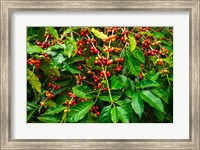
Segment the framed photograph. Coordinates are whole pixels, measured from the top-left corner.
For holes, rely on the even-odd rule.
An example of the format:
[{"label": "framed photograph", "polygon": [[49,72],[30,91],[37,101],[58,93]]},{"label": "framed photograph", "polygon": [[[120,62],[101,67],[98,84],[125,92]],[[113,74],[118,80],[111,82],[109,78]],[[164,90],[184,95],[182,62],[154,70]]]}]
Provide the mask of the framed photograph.
[{"label": "framed photograph", "polygon": [[1,1],[1,122],[1,149],[137,149],[200,149],[199,138],[200,134],[199,113],[199,27],[200,23],[199,0],[193,1],[33,1],[17,1]]}]

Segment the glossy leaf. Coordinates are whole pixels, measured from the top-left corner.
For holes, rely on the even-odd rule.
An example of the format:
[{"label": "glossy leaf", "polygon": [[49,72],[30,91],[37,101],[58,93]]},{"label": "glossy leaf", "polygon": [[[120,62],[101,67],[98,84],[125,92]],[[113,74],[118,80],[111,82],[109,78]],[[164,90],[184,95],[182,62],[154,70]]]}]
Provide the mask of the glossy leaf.
[{"label": "glossy leaf", "polygon": [[27,44],[27,54],[39,53],[43,52],[43,49],[36,45],[33,45]]},{"label": "glossy leaf", "polygon": [[60,53],[55,57],[53,58],[54,62],[57,62],[55,63],[60,64],[66,60],[66,58]]},{"label": "glossy leaf", "polygon": [[112,122],[111,117],[111,106],[106,106],[106,108],[105,106],[101,112],[98,122],[101,123],[111,123]]},{"label": "glossy leaf", "polygon": [[109,38],[108,37],[108,36],[102,32],[99,31],[94,28],[92,28],[91,31],[94,35],[100,39],[104,40]]},{"label": "glossy leaf", "polygon": [[[100,100],[105,101],[110,101],[110,96],[108,95],[100,95],[99,98]],[[120,95],[113,95],[112,93],[112,100],[116,101],[117,100],[122,96]]]},{"label": "glossy leaf", "polygon": [[67,118],[68,122],[76,122],[82,119],[89,111],[93,105],[94,104],[93,101],[88,101],[86,102],[82,102],[76,105],[71,107],[69,113],[68,111],[68,115]]},{"label": "glossy leaf", "polygon": [[140,91],[140,95],[143,100],[151,106],[164,113],[165,113],[163,104],[160,98],[156,96],[151,92],[148,90],[142,90],[144,91]]},{"label": "glossy leaf", "polygon": [[152,93],[162,99],[167,103],[168,103],[168,97],[166,92],[160,88],[154,88],[150,90]]},{"label": "glossy leaf", "polygon": [[126,51],[125,61],[127,68],[131,73],[132,74],[136,76],[138,76],[140,72],[140,65],[139,61],[132,56],[131,53],[127,52]]},{"label": "glossy leaf", "polygon": [[136,114],[139,114],[137,115],[141,118],[144,111],[144,105],[143,101],[140,96],[139,93],[134,93],[132,96],[132,101],[131,105]]},{"label": "glossy leaf", "polygon": [[34,89],[38,92],[41,93],[41,83],[39,79],[32,71],[28,70],[27,71],[28,77],[27,78],[33,89]]},{"label": "glossy leaf", "polygon": [[120,77],[116,77],[115,75],[111,77],[111,89],[114,90],[122,89],[124,86],[124,84],[121,78]]},{"label": "glossy leaf", "polygon": [[121,119],[122,123],[129,123],[129,116],[128,112],[121,107],[119,106],[116,107],[119,119],[120,121]]},{"label": "glossy leaf", "polygon": [[84,61],[86,58],[82,56],[76,56],[70,59],[68,59],[68,64],[72,64],[77,62]]},{"label": "glossy leaf", "polygon": [[129,32],[128,38],[129,36],[130,46],[131,50],[130,48],[131,51],[135,50],[136,46],[137,43],[135,39],[134,34],[130,33]]},{"label": "glossy leaf", "polygon": [[164,34],[160,32],[154,32],[153,34],[155,38],[159,39],[164,37]]},{"label": "glossy leaf", "polygon": [[43,121],[41,122],[52,123],[59,123],[60,122],[60,118],[54,115],[40,115],[38,118],[38,120]]},{"label": "glossy leaf", "polygon": [[45,115],[53,115],[61,112],[68,107],[62,106],[57,106],[55,107],[49,108],[45,113]]},{"label": "glossy leaf", "polygon": [[145,57],[143,52],[142,52],[137,46],[133,52],[132,51],[133,56],[137,59],[142,63],[145,63]]},{"label": "glossy leaf", "polygon": [[50,100],[46,100],[46,102],[49,108],[57,106],[57,105],[54,101]]},{"label": "glossy leaf", "polygon": [[152,72],[148,72],[148,74],[144,77],[149,80],[154,80],[154,81],[158,79],[159,75],[159,72],[156,73]]},{"label": "glossy leaf", "polygon": [[75,66],[69,65],[65,65],[66,70],[73,74],[80,74],[82,72]]},{"label": "glossy leaf", "polygon": [[53,27],[47,27],[47,31],[48,29],[50,33],[52,35],[56,38],[57,41],[59,37],[57,30]]},{"label": "glossy leaf", "polygon": [[91,89],[87,86],[83,85],[76,85],[78,86],[74,86],[72,89],[74,94],[79,97],[82,98],[93,98],[96,96],[93,94],[89,93]]},{"label": "glossy leaf", "polygon": [[111,118],[112,122],[117,123],[119,119],[118,116],[117,110],[116,107],[113,107],[111,110]]},{"label": "glossy leaf", "polygon": [[145,88],[158,87],[160,86],[158,82],[150,80],[141,80],[136,86],[136,88],[144,89]]}]

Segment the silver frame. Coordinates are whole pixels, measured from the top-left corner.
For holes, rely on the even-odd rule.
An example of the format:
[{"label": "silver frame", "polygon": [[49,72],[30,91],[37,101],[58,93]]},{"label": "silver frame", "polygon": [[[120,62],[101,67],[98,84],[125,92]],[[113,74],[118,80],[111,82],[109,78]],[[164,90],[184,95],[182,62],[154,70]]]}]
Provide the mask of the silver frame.
[{"label": "silver frame", "polygon": [[[200,149],[200,116],[200,89],[199,85],[200,81],[199,79],[200,59],[199,55],[200,51],[200,0],[180,0],[156,1],[152,0],[144,1],[125,1],[121,0],[115,1],[105,1],[107,0],[99,1],[95,0],[87,1],[78,1],[74,0],[70,1],[64,0],[56,0],[58,1],[46,0],[41,1],[33,0],[28,1],[18,0],[0,0],[1,4],[1,35],[0,48],[1,46],[0,55],[0,88],[1,122],[0,126],[1,134],[1,149],[73,149],[192,149],[196,150]],[[11,14],[17,10],[52,10],[56,11],[71,10],[140,10],[144,11],[149,10],[157,10],[161,11],[166,10],[176,11],[183,10],[189,11],[190,15],[190,52],[189,68],[190,74],[189,79],[190,87],[189,91],[190,95],[190,138],[187,140],[163,140],[159,139],[153,140],[148,139],[140,140],[91,140],[46,140],[32,140],[28,139],[24,140],[13,140],[10,136],[10,127],[11,119],[10,121],[11,101],[11,93],[8,92],[12,89],[11,75],[12,71],[11,63],[11,51],[10,47],[11,43],[10,38],[13,35],[10,31]]]}]

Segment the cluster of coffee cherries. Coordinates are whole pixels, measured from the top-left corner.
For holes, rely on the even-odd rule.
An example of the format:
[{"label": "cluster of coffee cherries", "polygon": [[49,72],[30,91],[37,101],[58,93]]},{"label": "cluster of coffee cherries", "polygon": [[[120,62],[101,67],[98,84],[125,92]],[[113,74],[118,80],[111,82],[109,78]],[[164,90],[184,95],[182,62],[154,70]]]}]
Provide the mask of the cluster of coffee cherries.
[{"label": "cluster of coffee cherries", "polygon": [[56,96],[52,93],[48,91],[46,91],[45,94],[49,99],[51,99],[55,97]]},{"label": "cluster of coffee cherries", "polygon": [[106,77],[111,77],[111,73],[108,71],[105,72],[103,71],[100,72],[100,77],[105,77],[106,74]]},{"label": "cluster of coffee cherries", "polygon": [[105,28],[105,32],[110,33],[110,32],[114,32],[114,33],[118,31],[120,28],[118,27],[108,27],[110,28]]},{"label": "cluster of coffee cherries", "polygon": [[48,88],[52,87],[52,88],[56,90],[61,89],[61,86],[57,85],[59,86],[57,86],[54,84],[50,82],[48,84]]},{"label": "cluster of coffee cherries", "polygon": [[77,50],[77,55],[82,55],[84,48],[84,47],[86,43],[84,40],[80,40],[78,41],[77,42],[77,46],[78,52]]},{"label": "cluster of coffee cherries", "polygon": [[108,58],[106,57],[98,57],[100,58],[96,57],[96,60],[94,62],[95,65],[97,65],[101,66],[103,64],[109,66],[112,64],[113,64],[113,59],[108,60]]},{"label": "cluster of coffee cherries", "polygon": [[100,79],[101,78],[95,75],[93,76],[92,77],[95,83],[98,83]]},{"label": "cluster of coffee cherries", "polygon": [[164,59],[161,58],[157,59],[154,63],[155,66],[157,64],[161,66],[163,64],[163,60]]},{"label": "cluster of coffee cherries", "polygon": [[153,50],[149,49],[147,53],[149,53],[147,54],[153,56],[158,53],[159,53],[159,51],[155,49]]},{"label": "cluster of coffee cherries", "polygon": [[[123,67],[121,64],[119,64],[115,69],[116,72],[121,72]],[[116,60],[118,63],[124,63],[124,58],[116,58]]]},{"label": "cluster of coffee cherries", "polygon": [[143,31],[148,31],[152,28],[148,27],[140,27],[138,30],[138,32]]},{"label": "cluster of coffee cherries", "polygon": [[167,49],[163,47],[162,47],[159,52],[159,55],[160,53],[163,57],[164,56],[168,54],[168,49]]},{"label": "cluster of coffee cherries", "polygon": [[91,54],[95,55],[96,54],[100,51],[95,47],[91,45],[90,48],[90,50]]},{"label": "cluster of coffee cherries", "polygon": [[80,36],[84,37],[89,33],[88,30],[84,29],[82,30],[81,30],[79,34],[80,34]]},{"label": "cluster of coffee cherries", "polygon": [[73,98],[77,98],[77,97],[73,92],[69,92],[68,94],[71,99]]},{"label": "cluster of coffee cherries", "polygon": [[38,59],[35,60],[31,58],[27,60],[27,63],[30,65],[35,65],[38,69],[41,65],[41,61]]},{"label": "cluster of coffee cherries", "polygon": [[136,40],[138,40],[143,36],[140,34],[136,33],[134,36]]},{"label": "cluster of coffee cherries", "polygon": [[106,43],[111,42],[109,41],[113,42],[119,37],[116,35],[110,35],[107,39],[103,39],[103,42]]},{"label": "cluster of coffee cherries", "polygon": [[44,53],[43,55],[47,61],[48,60],[50,59],[48,54],[46,53]]},{"label": "cluster of coffee cherries", "polygon": [[75,100],[71,100],[69,101],[65,101],[64,104],[69,107],[72,106],[76,105],[77,104]]},{"label": "cluster of coffee cherries", "polygon": [[142,46],[143,50],[144,48],[148,48],[151,43],[152,42],[148,39],[146,39],[142,42]]},{"label": "cluster of coffee cherries", "polygon": [[48,48],[51,44],[48,42],[43,43],[41,42],[36,41],[36,44],[42,48],[43,49],[44,49]]},{"label": "cluster of coffee cherries", "polygon": [[77,84],[81,84],[82,81],[86,79],[86,76],[82,75],[84,76],[79,75],[81,76],[77,75],[75,75],[76,83]]},{"label": "cluster of coffee cherries", "polygon": [[100,115],[99,108],[98,106],[93,106],[90,110],[90,112],[97,115],[98,117]]},{"label": "cluster of coffee cherries", "polygon": [[121,48],[115,47],[111,47],[105,46],[104,47],[103,51],[106,52],[111,52],[109,53],[113,52],[117,53],[121,50],[123,49]]},{"label": "cluster of coffee cherries", "polygon": [[159,72],[162,74],[169,74],[170,72],[170,71],[166,69],[163,69]]}]

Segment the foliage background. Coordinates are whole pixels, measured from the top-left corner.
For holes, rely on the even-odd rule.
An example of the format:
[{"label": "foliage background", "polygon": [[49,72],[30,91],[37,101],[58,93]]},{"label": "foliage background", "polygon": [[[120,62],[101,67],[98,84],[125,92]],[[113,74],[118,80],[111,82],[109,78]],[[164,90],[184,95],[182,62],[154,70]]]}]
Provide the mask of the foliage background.
[{"label": "foliage background", "polygon": [[51,123],[68,123],[72,122],[87,123],[112,123],[110,122],[128,123],[173,122],[173,27],[27,27],[27,122],[32,123],[38,123],[42,122]]}]

